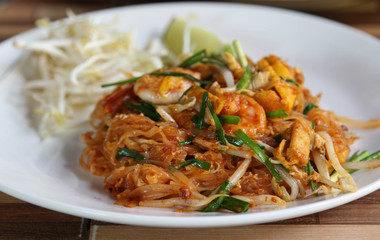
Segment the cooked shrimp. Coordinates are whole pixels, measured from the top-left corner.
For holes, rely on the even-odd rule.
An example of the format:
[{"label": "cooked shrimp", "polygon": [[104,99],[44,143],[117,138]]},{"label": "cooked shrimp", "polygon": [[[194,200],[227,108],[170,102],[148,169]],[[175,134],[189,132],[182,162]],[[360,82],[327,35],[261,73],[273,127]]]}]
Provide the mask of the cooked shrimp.
[{"label": "cooked shrimp", "polygon": [[[169,76],[156,76],[147,74],[143,76],[135,83],[134,87],[134,91],[137,96],[143,100],[151,103],[158,104],[171,104],[176,103],[184,92],[195,83],[183,77]],[[192,71],[179,68],[168,68],[167,71],[170,72],[179,72],[188,74],[199,78],[199,74]]]},{"label": "cooked shrimp", "polygon": [[240,116],[241,120],[240,124],[234,125],[228,124],[224,124],[223,127],[227,134],[233,135],[236,130],[241,129],[249,136],[255,139],[264,137],[266,134],[266,119],[265,112],[262,106],[257,103],[254,99],[246,95],[235,93],[225,93],[219,96],[225,103],[223,108],[220,114],[229,115],[233,115]]}]

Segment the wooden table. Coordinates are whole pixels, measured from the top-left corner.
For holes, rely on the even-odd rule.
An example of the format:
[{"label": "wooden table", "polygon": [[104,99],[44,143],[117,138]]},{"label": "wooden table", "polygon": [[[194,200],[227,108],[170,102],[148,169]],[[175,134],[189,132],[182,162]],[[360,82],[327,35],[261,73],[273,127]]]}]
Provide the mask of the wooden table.
[{"label": "wooden table", "polygon": [[[196,239],[200,238],[221,239],[293,239],[380,239],[380,190],[351,203],[326,211],[294,219],[267,224],[227,228],[185,229],[152,228],[118,225],[101,222],[89,219],[75,217],[52,211],[26,203],[0,192],[0,239],[136,239]],[[70,8],[79,13],[118,5],[124,1],[112,1],[108,5],[102,2],[94,3],[90,1],[72,2],[52,1],[10,1],[2,7],[0,1],[0,41],[11,36],[34,27],[34,21],[40,17],[49,16],[52,20],[65,16],[64,9]],[[362,4],[341,9],[318,8],[318,10],[307,8],[308,12],[339,21],[367,32],[380,38],[380,3],[376,1],[367,1]]]}]

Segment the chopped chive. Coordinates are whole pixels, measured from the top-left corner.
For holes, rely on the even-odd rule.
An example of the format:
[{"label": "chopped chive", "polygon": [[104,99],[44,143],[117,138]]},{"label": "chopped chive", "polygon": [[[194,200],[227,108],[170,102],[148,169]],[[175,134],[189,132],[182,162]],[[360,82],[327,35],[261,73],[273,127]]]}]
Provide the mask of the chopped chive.
[{"label": "chopped chive", "polygon": [[358,161],[367,161],[376,159],[380,158],[380,151],[378,151],[365,158],[361,160]]},{"label": "chopped chive", "polygon": [[233,197],[232,197],[229,196],[225,197],[223,202],[221,203],[220,207],[237,213],[243,213],[248,211],[250,203]]},{"label": "chopped chive", "polygon": [[209,109],[211,113],[216,126],[217,130],[218,137],[222,145],[227,145],[226,139],[224,134],[223,129],[218,117],[215,112],[210,101],[207,101],[207,104]]},{"label": "chopped chive", "polygon": [[349,162],[356,158],[358,155],[359,151],[356,151],[353,155],[349,157],[346,161],[350,161]]},{"label": "chopped chive", "polygon": [[[209,203],[205,209],[203,209],[203,212],[215,212],[220,206],[224,200],[225,198],[223,195],[222,197],[218,197]],[[225,180],[218,189],[217,188],[216,194],[228,194],[230,190],[231,188],[232,190],[233,185],[229,180]]]},{"label": "chopped chive", "polygon": [[291,170],[285,167],[281,164],[279,164],[280,167],[289,173]]},{"label": "chopped chive", "polygon": [[138,104],[133,104],[129,102],[124,101],[124,104],[142,113],[146,116],[155,121],[159,121],[163,119],[162,118],[158,113],[156,110],[155,106],[153,104],[149,103],[143,101]]},{"label": "chopped chive", "polygon": [[192,116],[190,120],[195,124],[198,120],[198,116],[197,115],[193,115],[195,116]]},{"label": "chopped chive", "polygon": [[148,164],[151,162],[142,155],[136,151],[130,149],[124,148],[119,148],[119,149],[116,155],[116,159],[118,160],[122,157],[129,157],[134,159],[137,163],[144,164]]},{"label": "chopped chive", "polygon": [[272,163],[270,162],[268,157],[260,147],[257,143],[256,143],[250,138],[240,129],[234,132],[234,134],[240,139],[244,141],[244,142],[248,147],[254,151],[261,161],[267,168],[272,175],[274,178],[275,176],[276,181],[279,182],[283,181],[282,177],[280,175],[274,167]]},{"label": "chopped chive", "polygon": [[193,84],[192,86],[191,86],[183,92],[183,93],[177,102],[177,103],[181,103],[180,102],[183,98],[194,86]]},{"label": "chopped chive", "polygon": [[[314,170],[311,164],[310,160],[309,160],[306,166],[306,171],[308,175],[309,175],[313,174]],[[311,189],[313,192],[316,188],[316,183],[313,181],[309,181],[311,188]],[[316,193],[313,195],[317,197],[319,195]]]},{"label": "chopped chive", "polygon": [[101,131],[107,131],[109,127],[108,125],[103,125],[101,129]]},{"label": "chopped chive", "polygon": [[281,109],[283,110],[278,110],[274,111],[266,112],[266,117],[271,118],[287,117],[289,115],[284,111],[286,110]]},{"label": "chopped chive", "polygon": [[199,82],[200,84],[211,85],[213,84],[211,83],[213,82],[209,81],[200,80],[188,74],[180,72],[158,72],[160,73],[155,73],[152,75],[157,76],[173,76],[184,77],[192,81]]},{"label": "chopped chive", "polygon": [[[225,137],[227,141],[231,144],[235,145],[235,146],[239,147],[243,146],[244,142],[241,139],[233,137],[234,136],[226,135],[225,133]],[[216,134],[215,139],[219,141],[218,134]]]},{"label": "chopped chive", "polygon": [[235,145],[235,146],[239,147],[243,146],[244,142],[241,139],[233,137],[234,136],[225,135],[226,140],[231,144]]},{"label": "chopped chive", "polygon": [[283,78],[282,77],[280,78],[286,82],[291,83],[297,86],[298,88],[299,86],[300,85],[293,80],[294,79]]},{"label": "chopped chive", "polygon": [[359,154],[357,154],[346,161],[352,162],[356,162],[361,161],[365,159],[371,155],[369,152],[369,151],[366,150],[364,151]]},{"label": "chopped chive", "polygon": [[238,40],[234,40],[233,42],[233,46],[238,58],[240,64],[243,68],[247,66],[248,64],[247,60],[246,59],[243,49],[239,41]]},{"label": "chopped chive", "polygon": [[303,113],[305,115],[307,115],[309,111],[313,109],[314,108],[318,108],[318,106],[314,105],[316,104],[310,103],[304,108]]},{"label": "chopped chive", "polygon": [[315,130],[316,124],[315,122],[311,122],[311,126],[313,130]]},{"label": "chopped chive", "polygon": [[191,144],[193,139],[195,138],[192,137],[183,141],[178,142],[178,145],[181,146]]},{"label": "chopped chive", "polygon": [[275,141],[279,144],[280,144],[283,138],[282,138],[281,134],[279,134],[273,137]]},{"label": "chopped chive", "polygon": [[249,86],[251,82],[252,76],[252,70],[250,66],[248,64],[245,68],[245,72],[243,76],[239,81],[236,86],[237,89],[247,89]]},{"label": "chopped chive", "polygon": [[202,129],[205,128],[204,120],[206,108],[206,103],[208,100],[208,93],[206,90],[203,94],[201,106],[199,114],[195,123],[195,127],[198,129]]},{"label": "chopped chive", "polygon": [[111,86],[122,85],[129,83],[131,83],[136,82],[139,78],[140,80],[141,76],[137,77],[136,77],[125,80],[112,83],[106,84],[101,85],[102,88]]},{"label": "chopped chive", "polygon": [[179,67],[183,68],[187,68],[192,66],[192,65],[201,61],[202,61],[203,58],[207,56],[205,50],[202,50],[194,54],[190,57],[183,61],[179,66]]},{"label": "chopped chive", "polygon": [[218,115],[218,117],[221,123],[224,124],[233,124],[235,125],[240,123],[241,122],[241,118],[239,116],[229,115]]},{"label": "chopped chive", "polygon": [[192,165],[201,169],[208,171],[210,169],[211,165],[209,162],[197,159],[191,159],[183,162],[178,163],[176,167],[178,170],[186,166],[191,165]]}]

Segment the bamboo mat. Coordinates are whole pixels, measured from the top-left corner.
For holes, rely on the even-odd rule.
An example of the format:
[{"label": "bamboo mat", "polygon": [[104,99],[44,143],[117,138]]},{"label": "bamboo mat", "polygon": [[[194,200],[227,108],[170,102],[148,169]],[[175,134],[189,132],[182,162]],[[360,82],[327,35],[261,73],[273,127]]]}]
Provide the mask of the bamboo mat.
[{"label": "bamboo mat", "polygon": [[[26,203],[0,192],[0,239],[114,239],[136,239],[218,239],[290,239],[294,240],[317,239],[380,239],[380,190],[365,197],[345,205],[326,211],[298,218],[267,224],[220,228],[190,229],[153,228],[119,225],[75,217],[52,211]],[[116,6],[130,1],[82,1],[78,2],[68,1],[36,1],[18,0],[3,4],[0,0],[0,41],[34,27],[34,20],[46,16],[52,19],[60,18],[65,16],[65,9],[70,8],[75,12],[79,13]],[[338,9],[324,8],[319,7],[314,10],[310,7],[303,9],[308,12],[338,21],[352,26],[380,38],[380,3],[376,1],[363,1],[363,4],[347,6]],[[285,3],[280,1],[268,1],[275,3]]]}]

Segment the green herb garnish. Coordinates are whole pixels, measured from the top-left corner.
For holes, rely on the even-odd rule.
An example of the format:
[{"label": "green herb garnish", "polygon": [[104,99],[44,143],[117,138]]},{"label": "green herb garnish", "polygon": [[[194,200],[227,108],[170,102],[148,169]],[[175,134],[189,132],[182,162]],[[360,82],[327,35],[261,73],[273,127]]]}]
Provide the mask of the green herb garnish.
[{"label": "green herb garnish", "polygon": [[136,77],[125,80],[112,83],[100,85],[102,86],[100,87],[104,87],[102,88],[106,87],[120,85],[124,85],[124,84],[136,82],[137,80],[141,78],[141,76],[137,77]]},{"label": "green herb garnish", "polygon": [[274,178],[275,176],[276,181],[279,182],[283,181],[282,177],[280,175],[274,167],[274,165],[270,162],[268,157],[260,147],[257,143],[256,143],[250,138],[240,129],[236,131],[235,130],[234,134],[245,143],[248,147],[254,151],[261,161],[267,168],[272,175]]},{"label": "green herb garnish", "polygon": [[156,110],[156,108],[153,104],[146,102],[142,101],[138,104],[134,104],[129,102],[124,101],[124,104],[142,113],[146,116],[155,121],[161,121],[162,119],[162,118],[158,113]]},{"label": "green herb garnish", "polygon": [[316,104],[310,103],[304,108],[303,113],[305,115],[307,115],[309,111],[313,109],[314,108],[318,108],[318,106],[314,105]]},{"label": "green herb garnish", "polygon": [[222,145],[227,145],[227,144],[223,129],[218,117],[215,112],[210,101],[207,101],[207,104],[212,116],[215,123],[215,126],[217,130],[218,137]]},{"label": "green herb garnish", "polygon": [[186,166],[191,165],[207,171],[210,169],[211,165],[209,162],[197,159],[192,159],[181,162],[176,165],[176,169],[178,170]]},{"label": "green herb garnish", "polygon": [[241,122],[241,118],[239,116],[229,115],[218,115],[218,117],[221,123],[224,124],[233,124],[235,125],[240,123]]},{"label": "green herb garnish", "polygon": [[208,85],[212,85],[212,82],[210,81],[200,80],[188,74],[180,72],[160,72],[156,73],[153,73],[154,76],[173,76],[184,77],[188,79],[189,80],[197,82],[201,84]]},{"label": "green herb garnish", "polygon": [[130,149],[124,148],[119,148],[119,149],[116,155],[116,159],[119,160],[120,160],[121,157],[129,157],[134,159],[137,163],[142,164],[148,164],[151,162],[142,155],[136,151]]},{"label": "green herb garnish", "polygon": [[278,110],[274,111],[266,112],[266,117],[271,118],[287,117],[289,115],[284,111],[286,110]]}]

